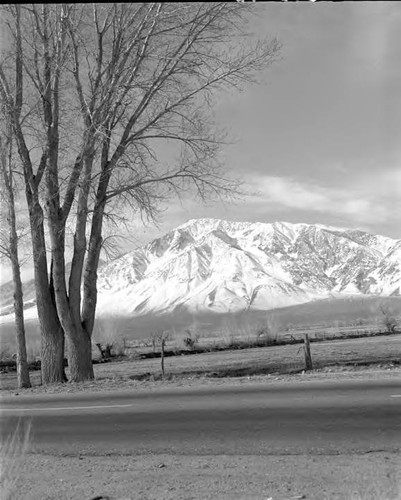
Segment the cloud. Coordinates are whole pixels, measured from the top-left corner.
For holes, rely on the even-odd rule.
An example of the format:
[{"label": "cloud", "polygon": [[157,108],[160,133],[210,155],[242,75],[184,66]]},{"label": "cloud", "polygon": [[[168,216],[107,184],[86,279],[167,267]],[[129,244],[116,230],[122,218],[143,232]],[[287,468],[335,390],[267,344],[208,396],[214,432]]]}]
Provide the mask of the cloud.
[{"label": "cloud", "polygon": [[[211,203],[203,205],[193,198],[189,197],[184,199],[182,204],[173,199],[162,217],[159,232],[163,232],[184,223],[188,218],[212,217],[230,220],[259,221],[284,220],[295,222],[316,222],[344,227],[353,227],[379,234],[387,233],[390,237],[399,237],[399,213],[401,213],[401,168],[369,168],[369,170],[345,164],[333,164],[333,168],[341,168],[343,178],[340,184],[330,185],[328,180],[303,180],[293,177],[266,175],[248,169],[247,174],[248,184],[243,187],[248,190],[249,195],[233,204]],[[146,237],[151,237],[151,232],[146,231]]]},{"label": "cloud", "polygon": [[291,178],[275,176],[255,176],[249,184],[255,196],[248,198],[247,203],[264,203],[277,208],[307,211],[342,216],[354,222],[373,223],[383,222],[396,213],[395,209],[398,203],[397,195],[401,188],[397,181],[400,176],[400,171],[388,172],[380,178],[376,174],[372,180],[362,179],[359,183],[353,180],[352,187],[346,187],[342,189],[319,185],[311,182],[301,181]]},{"label": "cloud", "polygon": [[397,204],[401,203],[401,167],[391,168],[386,169],[378,167],[371,175],[361,180],[361,183],[364,189],[368,189],[375,193],[375,195],[385,197]]}]

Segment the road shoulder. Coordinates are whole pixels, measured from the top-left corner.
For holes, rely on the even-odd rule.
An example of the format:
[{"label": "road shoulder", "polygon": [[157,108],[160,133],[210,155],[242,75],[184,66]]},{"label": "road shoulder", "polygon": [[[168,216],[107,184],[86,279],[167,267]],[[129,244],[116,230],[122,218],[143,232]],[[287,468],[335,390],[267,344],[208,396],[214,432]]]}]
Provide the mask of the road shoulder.
[{"label": "road shoulder", "polygon": [[401,497],[401,456],[397,454],[382,452],[359,455],[327,455],[311,456],[305,455],[287,456],[283,455],[269,456],[245,455],[241,456],[202,456],[148,455],[136,456],[134,450],[132,456],[83,456],[55,457],[47,455],[27,455],[18,484],[18,499],[23,500],[41,499],[46,500],[55,499],[59,500],[90,499],[97,495],[116,500],[152,499],[175,500],[193,499],[246,500],[253,499],[292,500],[304,498],[309,500],[338,499],[389,500]]}]

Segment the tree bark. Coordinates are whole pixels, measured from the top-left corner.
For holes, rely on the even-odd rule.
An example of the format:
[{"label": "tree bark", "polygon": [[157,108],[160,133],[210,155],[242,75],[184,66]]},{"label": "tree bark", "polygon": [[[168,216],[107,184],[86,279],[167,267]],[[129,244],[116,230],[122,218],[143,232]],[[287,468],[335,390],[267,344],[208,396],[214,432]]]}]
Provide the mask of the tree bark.
[{"label": "tree bark", "polygon": [[15,293],[14,294],[14,301],[15,321],[17,344],[17,379],[19,388],[27,388],[31,387],[28,364],[27,361],[26,340],[24,322],[22,285],[18,260],[18,254],[13,252],[12,246],[10,244],[10,250],[14,254],[12,258],[12,268]]},{"label": "tree bark", "polygon": [[97,195],[97,201],[94,209],[87,258],[85,267],[83,287],[84,288],[82,312],[82,322],[85,329],[91,337],[95,320],[95,314],[97,302],[97,273],[101,249],[103,240],[102,237],[102,228],[104,211],[106,202],[105,199],[105,193],[109,179],[109,174],[106,180],[100,183]]},{"label": "tree bark", "polygon": [[64,359],[65,339],[63,331],[53,308],[49,308],[49,311],[42,314],[40,319],[41,327],[41,363],[42,383],[44,384],[65,382],[66,378],[64,370]]},{"label": "tree bark", "polygon": [[64,359],[64,332],[59,321],[53,294],[52,293],[48,275],[43,211],[40,205],[38,189],[33,179],[26,171],[31,169],[30,161],[23,139],[17,135],[17,142],[20,155],[25,162],[24,167],[26,178],[26,196],[29,213],[30,228],[32,243],[34,268],[35,286],[38,316],[41,330],[41,360],[42,384],[64,382],[66,378],[63,365]]},{"label": "tree bark", "polygon": [[8,201],[9,246],[9,254],[11,262],[14,287],[14,304],[15,322],[17,346],[17,357],[16,361],[17,369],[17,380],[19,388],[27,388],[31,387],[27,358],[25,328],[24,323],[23,293],[18,252],[18,240],[13,181],[13,176],[11,166],[12,150],[12,146],[9,141],[7,145],[9,148],[8,160],[6,157],[6,146],[3,145],[0,137],[1,153],[1,165]]},{"label": "tree bark", "polygon": [[82,328],[73,334],[68,336],[68,358],[70,378],[70,382],[80,382],[94,379],[94,374],[92,360],[92,349],[91,338],[85,330]]},{"label": "tree bark", "polygon": [[39,202],[28,195],[28,204],[30,213],[31,233],[32,239],[36,294],[38,315],[41,329],[41,358],[42,384],[65,382],[64,365],[64,332],[59,321],[52,291],[52,283],[48,276],[46,251],[44,234],[43,215]]}]

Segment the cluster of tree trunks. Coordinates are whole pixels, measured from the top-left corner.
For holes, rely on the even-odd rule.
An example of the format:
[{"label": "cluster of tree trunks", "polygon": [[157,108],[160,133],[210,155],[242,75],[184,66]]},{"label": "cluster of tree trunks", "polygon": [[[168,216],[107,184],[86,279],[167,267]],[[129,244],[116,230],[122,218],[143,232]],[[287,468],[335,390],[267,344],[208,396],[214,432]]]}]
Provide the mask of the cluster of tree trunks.
[{"label": "cluster of tree trunks", "polygon": [[[94,378],[91,356],[97,297],[97,274],[106,220],[125,220],[119,215],[130,210],[152,219],[157,216],[159,203],[192,188],[202,200],[211,194],[230,195],[240,194],[239,183],[225,176],[218,159],[222,138],[213,123],[213,93],[257,80],[257,76],[275,60],[280,48],[276,39],[245,45],[240,43],[244,16],[248,15],[249,7],[239,3],[149,4],[117,4],[55,4],[9,5],[2,7],[2,29],[4,45],[0,63],[0,95],[2,110],[9,124],[18,163],[16,167],[23,179],[26,203],[28,208],[38,312],[42,341],[42,383],[62,382],[65,378],[63,360],[66,346],[70,381],[82,381]],[[180,152],[172,165],[160,156],[166,145]],[[71,270],[66,278],[66,258],[72,253]]]}]

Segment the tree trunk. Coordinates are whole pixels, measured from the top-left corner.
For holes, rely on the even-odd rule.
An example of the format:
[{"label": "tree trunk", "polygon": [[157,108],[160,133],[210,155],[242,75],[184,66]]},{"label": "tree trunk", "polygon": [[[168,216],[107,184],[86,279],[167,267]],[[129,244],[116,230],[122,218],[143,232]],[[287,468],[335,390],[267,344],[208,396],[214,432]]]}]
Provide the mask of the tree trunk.
[{"label": "tree trunk", "polygon": [[101,234],[102,229],[101,225],[102,223],[101,218],[103,215],[95,211],[94,212],[94,219],[92,223],[92,227],[84,275],[84,291],[82,311],[82,320],[85,329],[91,337],[93,331],[97,301],[97,273],[99,262],[101,248],[103,240]]},{"label": "tree trunk", "polygon": [[[16,361],[17,367],[17,380],[19,388],[27,388],[31,387],[29,372],[27,361],[26,340],[24,322],[23,296],[18,249],[18,240],[14,193],[12,166],[12,145],[9,138],[7,145],[3,145],[0,137],[1,161],[1,165],[8,201],[9,246],[9,255],[11,260],[13,281],[14,285],[14,304],[15,322],[17,346],[17,357]],[[8,159],[6,154],[8,149]]]},{"label": "tree trunk", "polygon": [[64,371],[64,356],[65,340],[64,333],[56,316],[54,316],[54,310],[50,310],[44,319],[42,315],[41,322],[41,362],[42,384],[56,383],[61,383],[66,381],[66,377]]},{"label": "tree trunk", "polygon": [[19,264],[15,265],[13,261],[13,277],[15,290],[14,297],[15,324],[16,328],[17,348],[17,379],[19,388],[27,388],[31,387],[28,364],[27,360],[26,341],[24,324],[23,303],[23,295]]},{"label": "tree trunk", "polygon": [[28,195],[28,202],[30,214],[31,233],[32,239],[36,294],[38,315],[41,329],[41,358],[42,384],[57,383],[65,382],[66,377],[64,371],[64,332],[59,321],[52,291],[52,283],[48,276],[42,210],[37,199],[34,202]]},{"label": "tree trunk", "polygon": [[83,328],[81,331],[76,332],[68,336],[68,359],[70,378],[70,382],[80,382],[94,379],[94,374],[92,360],[92,351],[91,338]]}]

